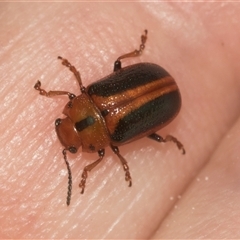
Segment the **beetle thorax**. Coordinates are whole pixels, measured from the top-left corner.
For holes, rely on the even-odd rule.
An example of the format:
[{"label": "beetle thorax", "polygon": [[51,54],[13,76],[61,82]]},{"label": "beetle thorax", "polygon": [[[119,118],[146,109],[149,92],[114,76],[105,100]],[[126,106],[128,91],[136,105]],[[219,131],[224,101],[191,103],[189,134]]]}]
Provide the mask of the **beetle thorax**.
[{"label": "beetle thorax", "polygon": [[[108,132],[105,126],[105,122],[98,109],[87,94],[83,93],[72,100],[65,106],[63,112],[67,117],[68,124],[71,125],[72,130],[68,132],[68,135],[72,133],[75,144],[77,148],[82,144],[82,151],[89,152],[95,152],[105,148],[105,147],[109,145],[109,141]],[[61,125],[58,127],[61,128]]]}]

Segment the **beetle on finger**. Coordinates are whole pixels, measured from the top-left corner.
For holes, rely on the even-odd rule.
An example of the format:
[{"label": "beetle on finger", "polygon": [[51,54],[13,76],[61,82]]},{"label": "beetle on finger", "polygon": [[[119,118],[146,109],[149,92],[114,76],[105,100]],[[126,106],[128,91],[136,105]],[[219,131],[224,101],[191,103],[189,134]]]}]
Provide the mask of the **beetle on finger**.
[{"label": "beetle on finger", "polygon": [[47,97],[51,97],[59,95],[68,95],[69,101],[64,108],[63,113],[66,117],[55,121],[55,127],[57,135],[64,148],[62,153],[67,166],[69,176],[67,200],[67,205],[69,205],[71,200],[72,178],[71,170],[67,158],[67,152],[76,153],[81,146],[83,152],[98,153],[99,157],[96,161],[86,166],[83,170],[82,179],[78,187],[82,188],[81,193],[84,193],[87,178],[90,171],[103,160],[105,153],[105,148],[109,146],[120,160],[125,172],[125,180],[132,186],[132,180],[128,164],[124,157],[119,153],[119,146],[129,143],[143,137],[147,137],[159,142],[173,141],[181,151],[185,155],[185,150],[182,144],[175,137],[168,135],[164,138],[157,134],[156,132],[171,122],[177,115],[181,107],[181,96],[177,85],[175,81],[167,71],[158,65],[151,63],[140,63],[121,68],[121,59],[140,56],[143,52],[147,38],[147,29],[144,33],[141,37],[141,43],[139,49],[120,56],[114,63],[114,69],[113,73],[93,83],[86,87],[83,86],[80,74],[72,64],[66,58],[58,57],[62,62],[74,75],[79,85],[81,94],[77,96],[67,91],[50,91],[48,92],[41,88],[41,82],[38,80],[34,87],[40,94]]}]

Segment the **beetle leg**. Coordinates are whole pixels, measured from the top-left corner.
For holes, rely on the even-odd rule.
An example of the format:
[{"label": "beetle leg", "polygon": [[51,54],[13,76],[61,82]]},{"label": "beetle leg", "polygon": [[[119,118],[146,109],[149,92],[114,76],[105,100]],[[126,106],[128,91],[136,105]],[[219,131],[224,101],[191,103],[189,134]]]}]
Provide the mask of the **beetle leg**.
[{"label": "beetle leg", "polygon": [[111,147],[114,153],[117,155],[121,162],[124,170],[125,172],[125,180],[128,181],[129,181],[129,187],[133,186],[132,185],[132,180],[129,169],[127,161],[120,155],[118,147],[111,145]]},{"label": "beetle leg", "polygon": [[145,30],[143,35],[141,35],[141,43],[138,50],[135,50],[126,54],[122,55],[115,61],[114,66],[114,71],[116,71],[120,69],[121,69],[121,62],[120,60],[125,58],[136,57],[141,55],[145,47],[145,44],[147,39],[147,35],[148,31],[146,30]]},{"label": "beetle leg", "polygon": [[41,88],[41,82],[38,80],[36,84],[35,83],[34,87],[38,92],[39,90],[40,95],[42,95],[47,97],[51,97],[59,95],[68,95],[68,96],[71,101],[74,97],[75,99],[75,95],[69,92],[65,91],[48,91],[48,92]]},{"label": "beetle leg", "polygon": [[166,142],[170,141],[174,142],[177,146],[179,150],[182,150],[182,154],[185,154],[185,150],[183,144],[177,140],[178,139],[170,135],[167,135],[165,138],[165,139],[159,135],[155,133],[152,134],[148,136],[149,138],[154,140],[158,142]]},{"label": "beetle leg", "polygon": [[86,180],[88,176],[88,172],[89,172],[96,166],[101,162],[105,154],[105,150],[103,149],[102,149],[98,151],[99,157],[99,159],[98,159],[94,162],[84,167],[84,169],[82,175],[82,179],[79,185],[80,188],[82,188],[81,194],[85,193],[84,192]]},{"label": "beetle leg", "polygon": [[60,56],[58,56],[58,59],[62,60],[62,64],[67,67],[69,68],[69,69],[74,75],[77,80],[78,83],[81,91],[82,93],[86,91],[86,88],[83,86],[81,78],[79,71],[76,70],[75,66],[71,65],[71,64],[67,59],[63,58]]}]

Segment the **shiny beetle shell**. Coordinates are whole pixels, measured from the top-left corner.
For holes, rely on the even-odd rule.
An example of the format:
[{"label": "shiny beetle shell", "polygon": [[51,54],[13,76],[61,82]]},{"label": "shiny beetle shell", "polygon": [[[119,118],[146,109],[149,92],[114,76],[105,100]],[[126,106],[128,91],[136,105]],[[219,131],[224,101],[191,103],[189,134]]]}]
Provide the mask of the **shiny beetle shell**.
[{"label": "shiny beetle shell", "polygon": [[67,117],[55,121],[56,132],[60,141],[63,146],[63,156],[68,168],[69,178],[67,201],[67,205],[70,204],[72,184],[72,177],[70,168],[67,158],[67,152],[76,153],[80,147],[86,152],[98,152],[99,158],[94,162],[85,167],[82,174],[82,179],[79,185],[83,194],[85,187],[86,181],[88,174],[96,165],[100,163],[104,156],[106,147],[110,146],[121,162],[125,173],[125,180],[129,182],[130,187],[132,184],[132,180],[127,162],[124,157],[120,154],[118,147],[125,144],[146,136],[156,141],[161,142],[173,141],[181,151],[185,153],[184,147],[175,137],[168,135],[164,138],[158,135],[156,132],[171,122],[177,115],[181,107],[181,98],[179,90],[174,80],[166,70],[156,64],[150,63],[139,63],[122,68],[120,60],[141,55],[144,49],[147,38],[147,30],[141,37],[141,43],[139,49],[121,56],[115,61],[113,73],[91,84],[86,88],[83,86],[80,74],[72,64],[66,59],[59,57],[62,61],[62,64],[69,68],[78,81],[81,93],[78,97],[73,94],[65,91],[50,91],[48,92],[41,88],[41,81],[37,82],[34,87],[44,96],[51,97],[58,95],[66,95],[70,98],[62,113]]}]

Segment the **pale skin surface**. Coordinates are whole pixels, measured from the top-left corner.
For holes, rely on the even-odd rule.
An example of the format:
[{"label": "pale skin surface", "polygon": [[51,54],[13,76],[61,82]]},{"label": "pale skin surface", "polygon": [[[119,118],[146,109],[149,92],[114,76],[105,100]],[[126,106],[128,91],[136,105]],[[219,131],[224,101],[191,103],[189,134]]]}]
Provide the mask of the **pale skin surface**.
[{"label": "pale skin surface", "polygon": [[[240,129],[239,113],[240,105],[240,8],[240,4],[149,3],[98,3],[34,3],[0,3],[1,42],[1,131],[0,142],[1,146],[0,233],[1,238],[153,238],[240,238],[240,159],[239,155]],[[85,86],[110,73],[117,57],[138,47],[140,40],[140,36],[146,27],[149,32],[145,51],[141,57],[123,61],[123,66],[139,61],[156,63],[167,69],[176,80],[182,93],[183,105],[180,113],[173,123],[158,133],[163,136],[169,133],[176,137],[184,144],[186,151],[185,157],[172,143],[160,144],[145,138],[120,148],[120,152],[128,161],[134,185],[130,189],[124,179],[124,173],[117,157],[107,148],[105,160],[89,174],[84,195],[80,195],[79,184],[83,167],[98,158],[96,154],[79,153],[75,155],[68,154],[73,176],[73,194],[70,207],[66,207],[67,170],[61,153],[62,148],[55,134],[54,125],[55,118],[61,117],[61,112],[67,101],[67,97],[58,97],[50,99],[41,96],[32,88],[39,78],[46,90],[63,90],[79,94],[77,84],[70,71],[57,60],[58,55],[65,57],[80,71]]]}]

